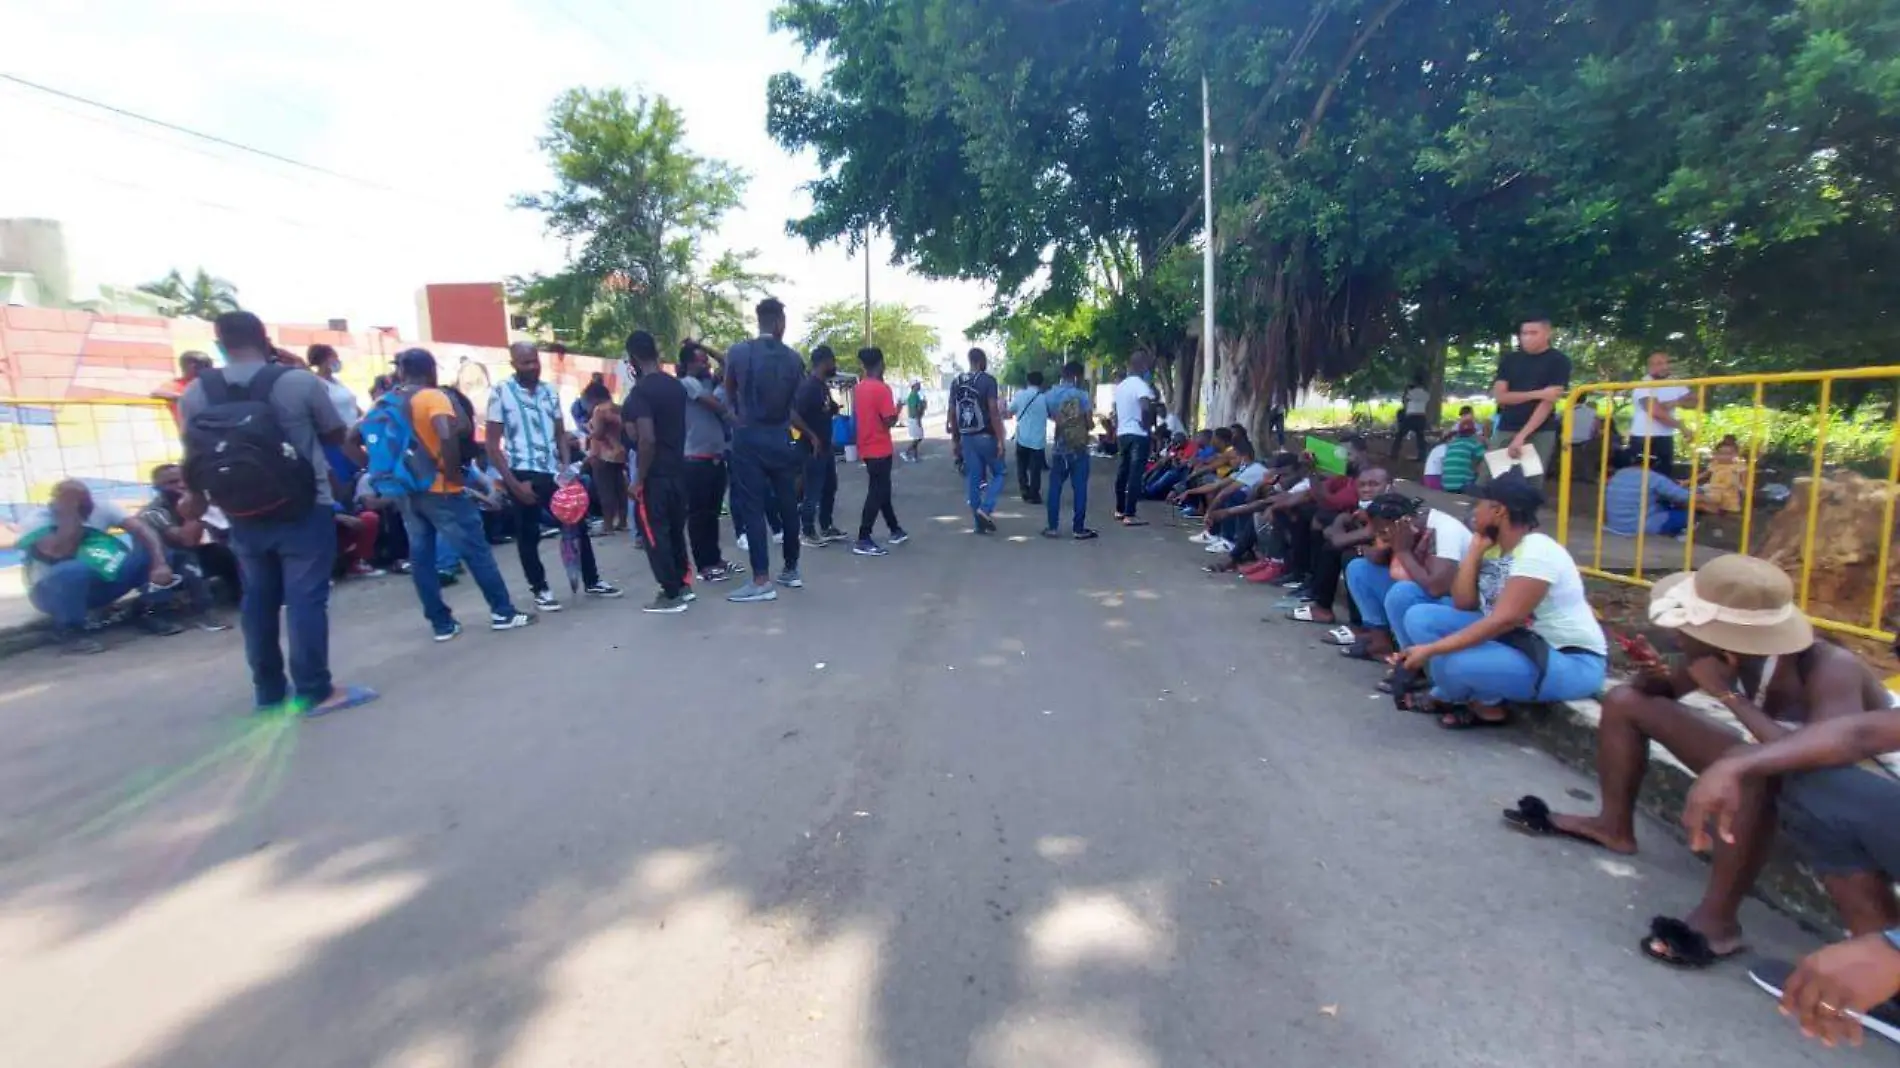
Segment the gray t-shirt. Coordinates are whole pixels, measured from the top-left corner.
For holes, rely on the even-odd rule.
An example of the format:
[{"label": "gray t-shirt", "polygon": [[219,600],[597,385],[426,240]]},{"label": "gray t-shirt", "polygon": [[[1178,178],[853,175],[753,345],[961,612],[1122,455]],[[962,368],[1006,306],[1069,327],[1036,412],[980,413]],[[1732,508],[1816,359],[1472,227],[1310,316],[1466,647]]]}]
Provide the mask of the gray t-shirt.
[{"label": "gray t-shirt", "polygon": [[[321,434],[346,429],[322,380],[307,370],[291,369],[279,378],[272,389],[268,400],[290,445],[309,459],[315,469],[318,506],[327,509],[333,504],[327,461],[319,440]],[[188,426],[195,415],[209,406],[201,381],[193,381],[179,401],[181,425]],[[225,380],[232,385],[244,385],[267,364],[260,361],[243,361],[229,364],[221,370]]]},{"label": "gray t-shirt", "polygon": [[722,390],[688,375],[680,380],[687,393],[686,423],[684,453],[687,459],[721,456],[727,451],[727,434],[724,422],[720,416],[699,402],[703,397],[710,396],[723,400]]}]

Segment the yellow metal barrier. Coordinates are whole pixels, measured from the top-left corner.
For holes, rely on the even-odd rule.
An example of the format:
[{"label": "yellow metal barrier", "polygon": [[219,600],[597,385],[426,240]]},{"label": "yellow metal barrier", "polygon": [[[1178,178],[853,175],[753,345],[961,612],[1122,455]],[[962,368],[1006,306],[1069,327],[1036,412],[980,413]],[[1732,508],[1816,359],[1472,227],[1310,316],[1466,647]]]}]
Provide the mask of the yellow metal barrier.
[{"label": "yellow metal barrier", "polygon": [[[1663,385],[1694,388],[1697,411],[1706,413],[1710,387],[1753,386],[1753,411],[1745,467],[1740,542],[1743,552],[1751,546],[1755,520],[1756,476],[1766,429],[1765,388],[1773,384],[1818,385],[1817,427],[1813,447],[1797,595],[1802,610],[1809,611],[1815,535],[1818,528],[1834,384],[1839,381],[1884,380],[1900,383],[1900,365],[1831,371],[1712,376],[1637,382],[1588,383],[1570,390],[1562,417],[1562,441],[1570,442],[1575,411],[1586,395],[1612,396]],[[1895,401],[1896,423],[1889,448],[1882,523],[1874,589],[1866,624],[1808,614],[1815,625],[1826,630],[1889,642],[1896,635],[1884,626],[1896,492],[1900,479],[1900,402]],[[1593,559],[1579,570],[1602,579],[1646,588],[1653,584],[1644,574],[1650,494],[1642,494],[1635,538],[1633,572],[1628,574],[1603,568],[1603,545],[1613,413],[1598,411],[1602,426]],[[1558,506],[1558,540],[1568,546],[1573,474],[1572,449],[1562,449]],[[1683,547],[1682,570],[1693,570],[1698,509],[1691,504]],[[1690,449],[1690,487],[1699,485],[1701,470],[1700,449]],[[1640,466],[1650,466],[1650,439],[1644,437]]]},{"label": "yellow metal barrier", "polygon": [[183,453],[177,426],[166,401],[143,398],[55,399],[0,397],[0,520],[48,501],[53,486],[65,479],[80,479],[93,488],[95,497],[133,509],[150,499],[150,473],[159,464],[178,461]]}]

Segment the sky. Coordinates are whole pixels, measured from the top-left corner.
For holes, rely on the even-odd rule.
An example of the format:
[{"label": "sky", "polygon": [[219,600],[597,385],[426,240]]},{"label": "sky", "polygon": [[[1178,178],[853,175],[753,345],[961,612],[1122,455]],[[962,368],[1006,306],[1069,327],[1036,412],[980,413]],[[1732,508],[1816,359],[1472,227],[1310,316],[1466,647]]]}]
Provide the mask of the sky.
[{"label": "sky", "polygon": [[[617,86],[670,99],[685,112],[691,149],[738,166],[752,177],[742,208],[727,217],[712,248],[758,249],[760,266],[789,280],[777,289],[797,323],[818,302],[862,296],[864,263],[837,245],[810,251],[784,229],[809,203],[800,187],[818,173],[812,158],[786,155],[765,133],[765,83],[780,70],[819,73],[790,36],[770,31],[771,0],[697,0],[679,5],[620,0],[331,0],[309,5],[267,0],[63,0],[58,4],[7,3],[3,72],[335,172],[338,177],[263,159],[0,81],[0,110],[11,160],[0,165],[0,216],[61,219],[79,293],[101,283],[132,285],[201,266],[237,285],[243,305],[278,323],[348,318],[353,329],[390,325],[416,337],[416,293],[425,283],[485,281],[562,267],[567,249],[543,235],[537,216],[507,207],[510,196],[552,186],[537,144],[549,104],[566,88]],[[873,296],[920,306],[950,350],[985,309],[985,286],[928,281],[887,264],[888,244],[873,266]]]}]

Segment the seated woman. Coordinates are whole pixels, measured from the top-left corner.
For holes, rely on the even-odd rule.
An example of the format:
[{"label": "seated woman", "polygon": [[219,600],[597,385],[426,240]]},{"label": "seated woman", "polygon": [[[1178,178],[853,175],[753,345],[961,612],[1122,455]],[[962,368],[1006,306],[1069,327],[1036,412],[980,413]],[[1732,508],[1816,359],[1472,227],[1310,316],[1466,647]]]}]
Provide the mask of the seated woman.
[{"label": "seated woman", "polygon": [[1413,702],[1413,710],[1440,712],[1440,726],[1450,729],[1503,725],[1510,720],[1505,701],[1559,701],[1591,697],[1601,689],[1607,669],[1607,642],[1587,598],[1580,573],[1564,546],[1536,530],[1543,493],[1515,470],[1489,482],[1473,512],[1474,533],[1452,585],[1453,605],[1423,604],[1408,609],[1401,625],[1414,643],[1400,663],[1410,671],[1430,670],[1431,700]]},{"label": "seated woman", "polygon": [[[1471,540],[1471,531],[1453,515],[1427,507],[1419,500],[1393,492],[1376,497],[1367,508],[1373,531],[1373,544],[1366,554],[1348,564],[1345,575],[1348,589],[1366,630],[1364,638],[1343,651],[1349,658],[1370,659],[1385,657],[1414,645],[1404,627],[1405,616],[1413,606],[1429,603],[1451,605],[1452,585]],[[1398,665],[1381,685],[1389,693],[1404,694],[1412,690],[1421,677]]]}]

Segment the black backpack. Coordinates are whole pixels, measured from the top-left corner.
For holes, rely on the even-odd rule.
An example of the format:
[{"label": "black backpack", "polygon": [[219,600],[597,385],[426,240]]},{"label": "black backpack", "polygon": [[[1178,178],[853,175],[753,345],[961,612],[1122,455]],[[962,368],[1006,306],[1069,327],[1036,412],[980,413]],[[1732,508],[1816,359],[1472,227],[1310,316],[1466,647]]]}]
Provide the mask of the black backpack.
[{"label": "black backpack", "polygon": [[221,370],[206,370],[199,377],[207,406],[192,416],[185,430],[185,475],[191,488],[204,495],[230,518],[246,520],[296,520],[309,513],[317,498],[314,459],[303,455],[290,443],[268,399],[273,386],[290,369],[274,364],[260,368],[245,386],[229,383]]}]

